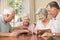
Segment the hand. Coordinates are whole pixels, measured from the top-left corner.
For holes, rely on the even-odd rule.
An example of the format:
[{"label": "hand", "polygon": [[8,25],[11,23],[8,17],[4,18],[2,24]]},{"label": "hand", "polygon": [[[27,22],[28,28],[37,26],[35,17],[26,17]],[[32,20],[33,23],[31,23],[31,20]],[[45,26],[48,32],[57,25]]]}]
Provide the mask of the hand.
[{"label": "hand", "polygon": [[40,36],[46,40],[48,40],[51,36],[52,38],[53,34],[48,32],[46,32],[42,35]]},{"label": "hand", "polygon": [[48,32],[46,32],[42,35],[40,36],[45,37],[49,37],[53,36],[53,34]]},{"label": "hand", "polygon": [[19,33],[25,32],[29,33],[29,30],[17,30],[21,32]]},{"label": "hand", "polygon": [[14,36],[15,37],[19,35],[19,34],[24,32],[29,33],[29,30],[16,30],[18,31],[14,31],[8,35],[10,36]]}]

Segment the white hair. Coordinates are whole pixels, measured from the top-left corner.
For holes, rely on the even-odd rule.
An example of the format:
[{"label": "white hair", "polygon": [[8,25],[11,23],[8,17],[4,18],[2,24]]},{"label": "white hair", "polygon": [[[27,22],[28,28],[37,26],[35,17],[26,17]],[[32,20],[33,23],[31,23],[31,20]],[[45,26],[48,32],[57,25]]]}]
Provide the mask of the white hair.
[{"label": "white hair", "polygon": [[30,20],[30,18],[29,14],[24,13],[22,19],[22,21],[24,17],[29,17]]},{"label": "white hair", "polygon": [[4,15],[8,14],[12,14],[13,8],[11,8],[7,9],[9,8],[3,10],[5,11],[3,13]]},{"label": "white hair", "polygon": [[28,16],[30,18],[29,14],[28,13],[24,13],[23,16],[24,17]]},{"label": "white hair", "polygon": [[42,9],[38,9],[36,13],[37,14],[42,14],[46,16],[48,15],[48,13],[46,9],[47,8],[40,8]]}]

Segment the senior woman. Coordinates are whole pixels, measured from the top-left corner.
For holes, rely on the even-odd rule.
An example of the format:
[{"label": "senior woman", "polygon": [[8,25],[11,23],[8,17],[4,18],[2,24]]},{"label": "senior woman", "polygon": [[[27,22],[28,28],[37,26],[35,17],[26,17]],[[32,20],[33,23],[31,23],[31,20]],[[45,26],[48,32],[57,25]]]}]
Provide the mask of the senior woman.
[{"label": "senior woman", "polygon": [[35,30],[41,30],[50,29],[51,25],[51,20],[48,19],[48,13],[46,9],[44,8],[43,8],[39,10],[38,13],[39,19],[36,24]]},{"label": "senior woman", "polygon": [[[38,13],[39,19],[36,24],[35,31],[36,34],[38,34],[38,30],[41,34],[40,36],[41,36],[45,33],[43,32],[51,32],[50,29],[52,22],[51,24],[52,20],[48,19],[48,13],[46,9],[44,8],[42,8],[38,10]],[[45,39],[45,38],[44,37],[44,39]]]}]

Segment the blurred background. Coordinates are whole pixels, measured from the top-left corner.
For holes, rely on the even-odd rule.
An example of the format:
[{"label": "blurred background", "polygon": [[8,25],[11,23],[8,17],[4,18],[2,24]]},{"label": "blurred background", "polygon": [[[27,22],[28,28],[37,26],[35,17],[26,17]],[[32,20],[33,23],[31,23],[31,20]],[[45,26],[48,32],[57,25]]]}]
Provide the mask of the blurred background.
[{"label": "blurred background", "polygon": [[36,11],[40,8],[45,8],[48,3],[52,1],[57,1],[60,7],[60,0],[0,0],[0,14],[3,14],[3,10],[6,8],[12,7],[13,8],[14,8],[16,13],[14,21],[13,19],[11,23],[12,27],[15,23],[22,21],[22,18],[24,14],[28,14],[30,17],[31,21],[29,21],[33,23],[36,22],[38,20],[38,16],[36,15]]}]

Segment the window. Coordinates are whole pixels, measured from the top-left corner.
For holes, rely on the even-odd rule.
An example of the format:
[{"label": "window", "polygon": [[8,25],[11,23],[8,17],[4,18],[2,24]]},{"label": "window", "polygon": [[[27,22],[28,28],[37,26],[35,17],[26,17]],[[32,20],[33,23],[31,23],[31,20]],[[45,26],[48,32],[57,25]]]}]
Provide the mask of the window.
[{"label": "window", "polygon": [[14,8],[16,13],[15,18],[15,20],[13,20],[12,24],[13,26],[16,22],[21,21],[22,15],[23,17],[22,12],[22,0],[8,0],[9,6]]}]

